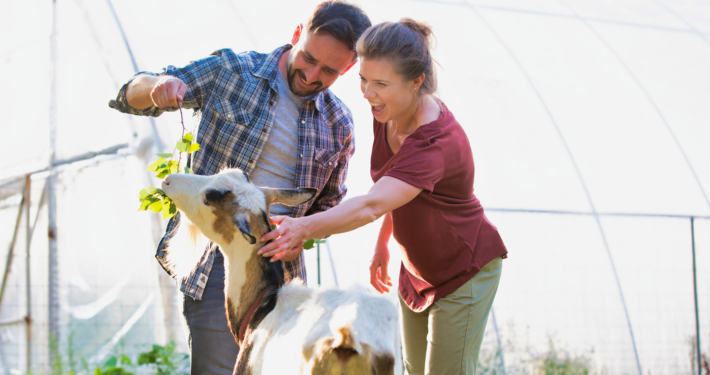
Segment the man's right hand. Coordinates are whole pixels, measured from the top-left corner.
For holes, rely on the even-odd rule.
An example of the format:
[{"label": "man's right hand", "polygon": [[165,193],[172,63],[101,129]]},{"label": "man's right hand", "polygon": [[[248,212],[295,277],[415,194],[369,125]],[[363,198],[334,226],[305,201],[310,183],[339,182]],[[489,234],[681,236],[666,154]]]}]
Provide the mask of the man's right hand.
[{"label": "man's right hand", "polygon": [[157,108],[172,107],[178,107],[178,101],[182,102],[184,96],[187,91],[187,86],[183,81],[178,78],[170,76],[160,76],[150,93],[151,100]]},{"label": "man's right hand", "polygon": [[177,77],[167,76],[139,75],[128,85],[126,92],[126,98],[129,105],[140,110],[155,106],[159,108],[164,108],[169,106],[174,107],[178,107],[178,101],[182,101],[187,91],[187,85]]}]

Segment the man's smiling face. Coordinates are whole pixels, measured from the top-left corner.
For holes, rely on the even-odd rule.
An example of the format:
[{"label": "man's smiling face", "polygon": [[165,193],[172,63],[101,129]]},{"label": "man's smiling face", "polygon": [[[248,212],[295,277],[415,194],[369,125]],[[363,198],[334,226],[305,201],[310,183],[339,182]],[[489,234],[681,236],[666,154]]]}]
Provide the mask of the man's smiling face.
[{"label": "man's smiling face", "polygon": [[287,65],[287,78],[291,91],[298,96],[304,97],[326,89],[332,85],[340,75],[344,74],[356,61],[354,52],[349,49],[347,45],[326,32],[303,32],[301,35],[300,28],[294,34],[292,42],[294,46],[290,52]]}]

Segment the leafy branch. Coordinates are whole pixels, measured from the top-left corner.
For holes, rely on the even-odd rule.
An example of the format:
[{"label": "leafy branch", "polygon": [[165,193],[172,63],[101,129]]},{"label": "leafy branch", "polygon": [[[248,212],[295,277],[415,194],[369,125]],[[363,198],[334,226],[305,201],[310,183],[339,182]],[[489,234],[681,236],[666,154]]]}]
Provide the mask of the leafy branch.
[{"label": "leafy branch", "polygon": [[[186,132],[180,102],[178,102],[183,130],[181,138],[176,144],[173,153],[157,153],[158,159],[148,167],[146,171],[155,172],[157,178],[163,178],[171,174],[179,173],[181,170],[181,163],[182,153],[192,154],[200,149],[200,144],[194,141],[194,136]],[[162,212],[162,216],[163,220],[174,216],[177,211],[175,203],[160,189],[150,187],[140,190],[139,197],[140,202],[139,211],[145,211]],[[184,174],[192,174],[193,172],[189,167],[184,166]],[[177,150],[178,160],[172,160]]]}]

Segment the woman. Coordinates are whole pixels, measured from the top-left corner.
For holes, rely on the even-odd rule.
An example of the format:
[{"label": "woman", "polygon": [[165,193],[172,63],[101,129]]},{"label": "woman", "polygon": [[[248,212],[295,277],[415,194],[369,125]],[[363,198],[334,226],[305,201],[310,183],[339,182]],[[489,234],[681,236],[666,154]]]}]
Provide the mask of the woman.
[{"label": "woman", "polygon": [[392,233],[401,246],[403,257],[399,279],[399,297],[402,314],[404,359],[409,374],[474,374],[486,322],[500,279],[502,261],[507,251],[495,227],[488,221],[478,200],[473,193],[474,168],[471,149],[465,132],[445,105],[433,96],[437,85],[430,48],[431,29],[409,18],[396,23],[383,23],[368,29],[358,41],[357,52],[360,59],[361,90],[373,108],[375,137],[371,161],[371,175],[375,183],[368,194],[347,200],[329,211],[302,218],[273,217],[280,227],[262,237],[262,241],[275,240],[258,251],[276,261],[288,255],[290,249],[299,248],[304,239],[319,238],[356,229],[385,215],[370,269],[372,286],[382,294],[391,284],[387,275],[389,252],[387,244]]}]

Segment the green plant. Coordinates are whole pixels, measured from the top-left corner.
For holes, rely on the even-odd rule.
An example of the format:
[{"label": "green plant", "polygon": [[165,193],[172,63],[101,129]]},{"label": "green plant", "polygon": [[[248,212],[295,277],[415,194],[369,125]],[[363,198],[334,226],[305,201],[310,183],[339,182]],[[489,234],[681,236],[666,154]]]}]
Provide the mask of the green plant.
[{"label": "green plant", "polygon": [[92,375],[133,375],[133,373],[128,371],[124,366],[132,366],[131,360],[125,355],[121,355],[119,356],[113,356],[108,359],[102,366],[95,369]]},{"label": "green plant", "polygon": [[180,371],[180,369],[185,367],[184,363],[189,357],[189,355],[175,352],[176,343],[172,341],[165,346],[153,345],[150,351],[141,353],[138,358],[137,365],[146,365],[153,366],[156,370],[156,375],[163,375],[182,374],[187,375],[187,372]]},{"label": "green plant", "polygon": [[536,374],[553,375],[588,375],[591,373],[590,368],[590,360],[583,356],[573,356],[566,352],[560,353],[555,347],[552,338],[549,338],[549,349],[542,357],[538,359],[538,363],[536,367]]},{"label": "green plant", "polygon": [[[186,132],[182,115],[182,111],[180,106],[181,121],[183,129],[181,139],[177,141],[175,148],[172,153],[157,153],[158,159],[148,167],[146,171],[155,172],[157,178],[163,178],[170,174],[180,173],[181,169],[181,163],[182,153],[190,154],[199,150],[201,146],[194,141],[194,136]],[[140,202],[139,211],[145,211],[162,212],[162,216],[163,220],[174,216],[177,211],[176,204],[160,189],[149,187],[139,191],[139,200]],[[194,173],[187,165],[184,169],[184,173],[189,174]],[[176,151],[178,155],[178,161],[172,160]]]}]

